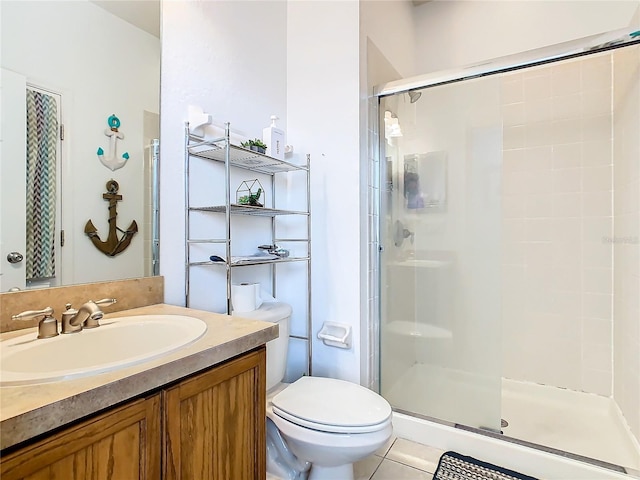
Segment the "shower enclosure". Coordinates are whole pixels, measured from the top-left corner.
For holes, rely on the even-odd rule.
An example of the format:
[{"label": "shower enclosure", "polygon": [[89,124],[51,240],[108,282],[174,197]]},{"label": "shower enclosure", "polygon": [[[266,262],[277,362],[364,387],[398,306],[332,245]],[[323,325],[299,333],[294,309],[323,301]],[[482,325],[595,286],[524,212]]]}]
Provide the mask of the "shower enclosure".
[{"label": "shower enclosure", "polygon": [[640,288],[640,48],[637,37],[625,37],[626,43],[574,43],[567,54],[541,50],[529,57],[512,58],[457,73],[443,73],[386,85],[379,90],[380,194],[380,311],[379,340],[380,392],[397,411],[595,463],[622,472],[640,471],[640,319],[639,296]]}]

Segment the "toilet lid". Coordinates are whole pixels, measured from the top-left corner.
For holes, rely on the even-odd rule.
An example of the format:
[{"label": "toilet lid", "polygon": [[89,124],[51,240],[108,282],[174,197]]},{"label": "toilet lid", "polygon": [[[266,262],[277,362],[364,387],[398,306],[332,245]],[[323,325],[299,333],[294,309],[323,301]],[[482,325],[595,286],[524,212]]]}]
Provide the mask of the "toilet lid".
[{"label": "toilet lid", "polygon": [[376,431],[384,427],[391,419],[391,407],[385,399],[368,389],[359,385],[341,380],[321,377],[311,377],[305,376],[295,382],[273,397],[272,402],[274,413],[296,424],[321,431],[361,433]]}]

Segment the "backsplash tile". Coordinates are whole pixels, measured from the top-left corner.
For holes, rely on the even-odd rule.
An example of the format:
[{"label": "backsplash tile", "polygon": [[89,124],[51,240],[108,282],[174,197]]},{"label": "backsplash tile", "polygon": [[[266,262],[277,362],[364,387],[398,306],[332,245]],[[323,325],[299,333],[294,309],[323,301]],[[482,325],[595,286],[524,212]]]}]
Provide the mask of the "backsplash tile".
[{"label": "backsplash tile", "polygon": [[164,277],[158,276],[124,280],[29,290],[5,293],[0,293],[0,333],[32,327],[37,325],[39,318],[29,321],[11,321],[11,316],[27,310],[43,309],[50,305],[54,310],[54,315],[59,321],[61,313],[65,310],[65,303],[71,303],[76,309],[89,300],[99,300],[103,298],[116,298],[118,303],[104,308],[105,314],[164,302]]}]

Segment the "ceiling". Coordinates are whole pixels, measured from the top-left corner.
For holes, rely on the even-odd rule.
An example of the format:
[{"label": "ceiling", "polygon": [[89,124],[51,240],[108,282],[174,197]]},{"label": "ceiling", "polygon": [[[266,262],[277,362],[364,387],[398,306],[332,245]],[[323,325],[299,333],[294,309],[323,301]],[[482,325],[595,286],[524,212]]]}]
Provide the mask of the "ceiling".
[{"label": "ceiling", "polygon": [[[159,38],[160,36],[160,0],[90,0],[91,2],[143,30]],[[432,0],[412,0],[413,5],[417,7],[431,1]]]},{"label": "ceiling", "polygon": [[159,38],[160,36],[160,0],[89,0],[98,6],[141,29]]}]

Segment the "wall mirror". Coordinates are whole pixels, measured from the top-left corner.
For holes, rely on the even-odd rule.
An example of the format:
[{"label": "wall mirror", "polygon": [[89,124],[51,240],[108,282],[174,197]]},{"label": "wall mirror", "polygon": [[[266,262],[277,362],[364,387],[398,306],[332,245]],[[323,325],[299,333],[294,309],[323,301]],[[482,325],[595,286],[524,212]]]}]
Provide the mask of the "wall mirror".
[{"label": "wall mirror", "polygon": [[[0,293],[14,289],[36,288],[141,277],[157,274],[158,266],[153,257],[157,247],[157,157],[159,130],[160,36],[160,1],[22,1],[4,0],[0,3],[1,55],[0,208]],[[109,202],[105,200],[106,185],[114,180],[119,185],[115,234],[119,237],[135,220],[138,229],[127,249],[110,257],[97,249],[85,232],[85,226],[90,219],[102,241],[106,240],[111,230]],[[100,147],[108,159],[128,157],[122,168],[114,170],[102,163],[97,152]],[[107,135],[112,130],[108,120],[113,114],[119,118],[118,141]]]}]

